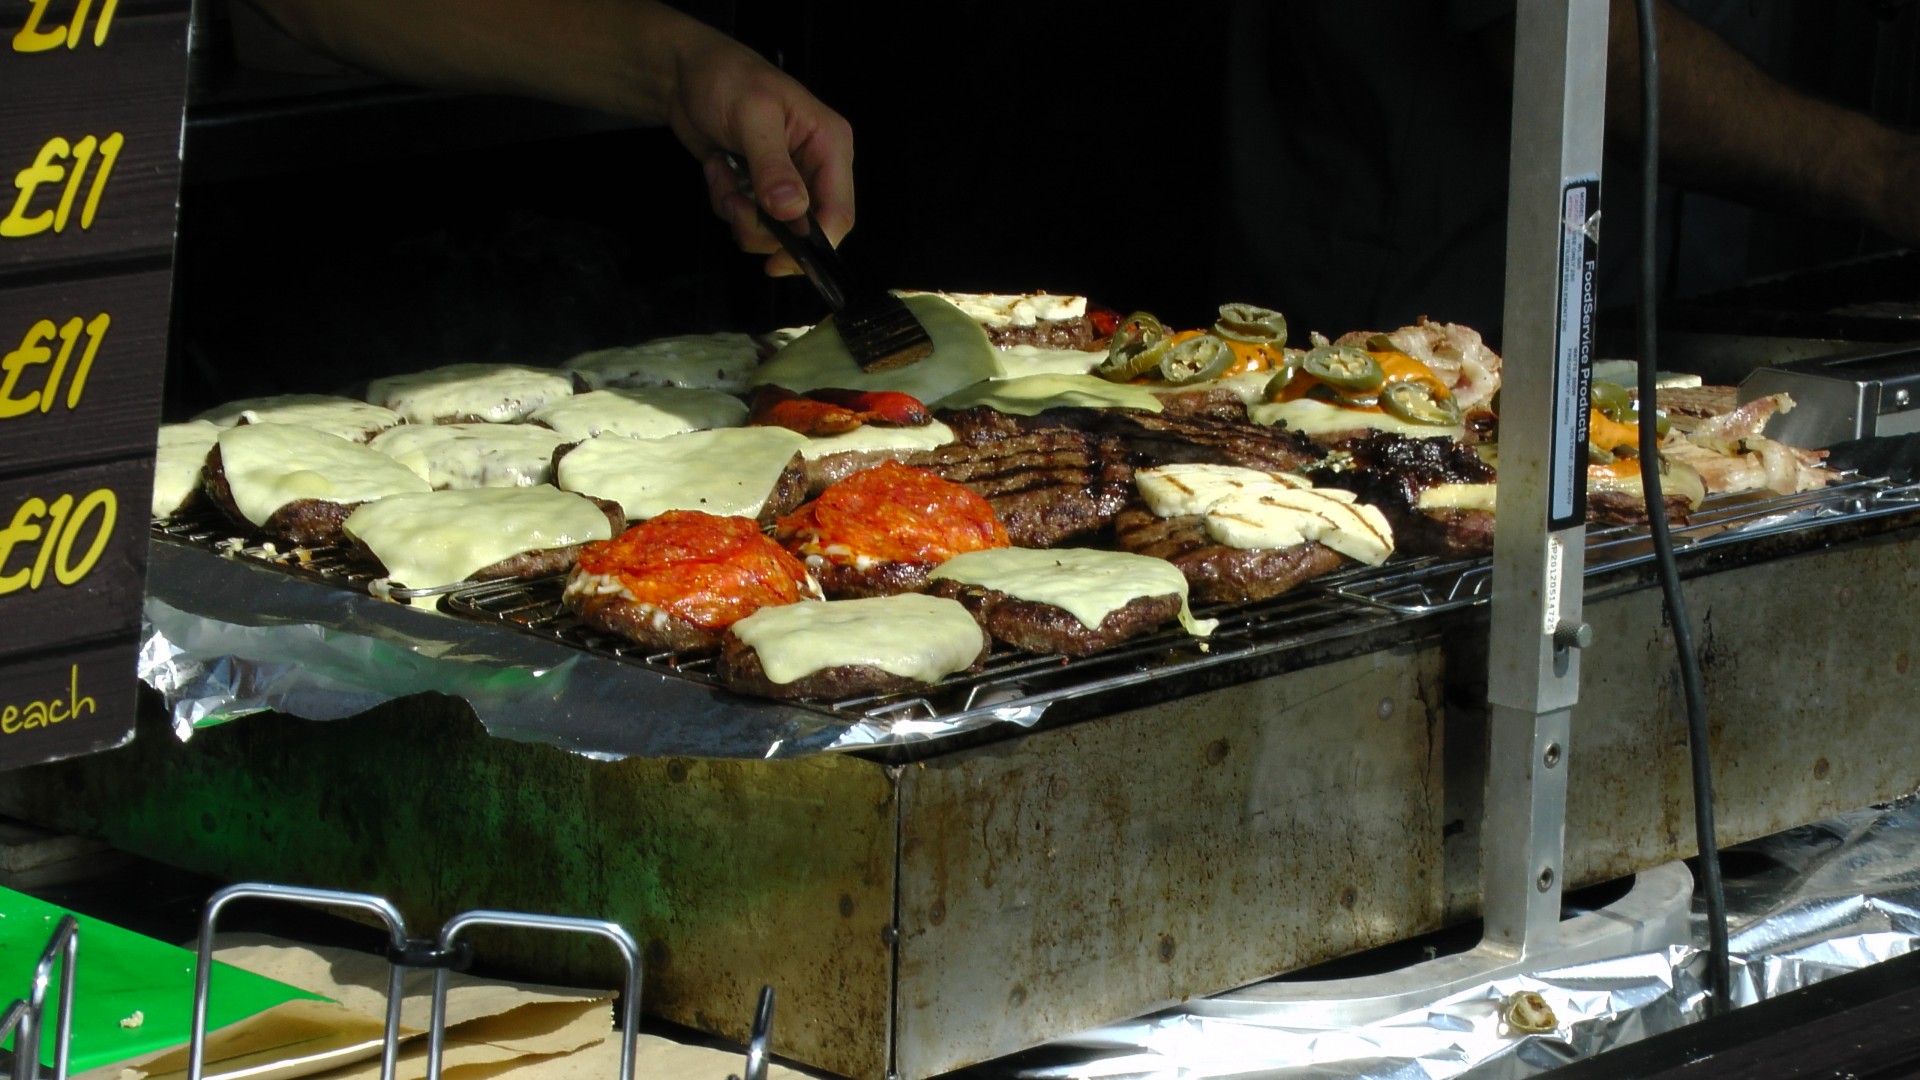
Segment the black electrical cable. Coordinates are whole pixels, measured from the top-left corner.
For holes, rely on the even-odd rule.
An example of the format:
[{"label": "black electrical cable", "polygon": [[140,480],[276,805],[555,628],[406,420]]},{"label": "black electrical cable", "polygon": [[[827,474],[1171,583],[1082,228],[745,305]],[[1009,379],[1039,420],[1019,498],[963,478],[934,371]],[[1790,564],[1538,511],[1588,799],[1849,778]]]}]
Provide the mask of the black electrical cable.
[{"label": "black electrical cable", "polygon": [[1652,0],[1636,0],[1642,91],[1641,231],[1639,249],[1637,314],[1639,426],[1639,449],[1642,475],[1658,575],[1674,637],[1686,706],[1697,844],[1705,894],[1709,935],[1709,978],[1712,1014],[1723,1014],[1732,1008],[1726,907],[1715,828],[1711,765],[1704,691],[1688,613],[1664,513],[1658,466],[1656,324],[1656,243],[1659,117],[1657,40]]}]

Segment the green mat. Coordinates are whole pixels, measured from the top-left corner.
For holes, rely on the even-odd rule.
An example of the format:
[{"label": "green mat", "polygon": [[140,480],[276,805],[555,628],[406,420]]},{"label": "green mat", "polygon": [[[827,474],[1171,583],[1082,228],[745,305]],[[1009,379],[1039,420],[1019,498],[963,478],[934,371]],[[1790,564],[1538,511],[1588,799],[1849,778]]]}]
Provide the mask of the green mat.
[{"label": "green mat", "polygon": [[[75,1073],[187,1042],[190,1038],[195,956],[191,951],[79,914],[79,943],[70,1064]],[[0,887],[0,1008],[28,996],[34,969],[65,909]],[[327,1000],[319,995],[216,962],[208,1018],[210,1032],[284,1002],[300,999]],[[52,1066],[61,966],[58,962],[47,993],[40,1056],[43,1065]],[[137,1012],[143,1015],[137,1026],[122,1024]],[[1,1045],[11,1054],[11,1037]]]}]

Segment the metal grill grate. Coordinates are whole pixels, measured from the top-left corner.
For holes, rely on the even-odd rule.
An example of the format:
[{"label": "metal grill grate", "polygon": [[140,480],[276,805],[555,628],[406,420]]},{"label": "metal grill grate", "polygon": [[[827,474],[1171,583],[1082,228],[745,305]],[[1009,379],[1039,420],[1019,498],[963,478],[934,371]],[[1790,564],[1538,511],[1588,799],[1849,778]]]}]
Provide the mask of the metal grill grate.
[{"label": "metal grill grate", "polygon": [[[915,692],[789,705],[846,719],[882,722],[898,733],[925,722],[931,731],[978,715],[1017,721],[1070,698],[1124,707],[1126,692],[1151,685],[1161,693],[1185,692],[1197,683],[1253,677],[1282,654],[1370,634],[1399,623],[1487,602],[1491,576],[1490,560],[1423,558],[1341,570],[1266,602],[1196,606],[1195,616],[1220,620],[1212,636],[1197,640],[1176,626],[1087,658],[1040,656],[997,646],[978,673],[957,675]],[[386,599],[428,598],[450,615],[541,637],[668,676],[720,688],[712,659],[651,651],[585,626],[561,605],[563,575],[425,590],[392,589],[344,549],[280,548],[259,533],[237,532],[223,516],[208,513],[154,522],[154,534],[227,557],[254,561],[300,577]],[[1857,480],[1794,496],[1731,496],[1712,499],[1672,536],[1679,553],[1829,523],[1856,521],[1920,509],[1920,485],[1893,486],[1882,480]],[[1590,577],[1651,560],[1651,542],[1644,527],[1600,527],[1587,532],[1587,570]]]}]

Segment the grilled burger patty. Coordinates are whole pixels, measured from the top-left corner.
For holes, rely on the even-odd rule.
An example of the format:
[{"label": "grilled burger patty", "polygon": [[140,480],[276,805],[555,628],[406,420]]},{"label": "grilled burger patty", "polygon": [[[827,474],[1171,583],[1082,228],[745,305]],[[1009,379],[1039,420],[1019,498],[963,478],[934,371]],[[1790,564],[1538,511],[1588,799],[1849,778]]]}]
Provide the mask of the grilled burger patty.
[{"label": "grilled burger patty", "polygon": [[1206,602],[1228,602],[1260,600],[1276,596],[1311,578],[1330,572],[1347,561],[1345,556],[1316,542],[1275,549],[1241,549],[1220,544],[1207,535],[1202,514],[1160,518],[1142,505],[1132,505],[1120,511],[1114,522],[1117,546],[1123,550],[1164,559],[1180,569],[1189,582],[1191,599]]},{"label": "grilled burger patty", "polygon": [[[275,536],[309,547],[342,544],[346,539],[341,525],[359,504],[313,499],[295,499],[277,509],[262,526],[263,530]],[[236,505],[223,463],[220,448],[216,445],[209,452],[206,466],[202,474],[203,491],[212,503],[235,522],[252,526]]]},{"label": "grilled burger patty", "polygon": [[[474,581],[509,579],[524,579],[561,573],[571,568],[584,543],[527,551],[505,558],[473,572],[468,579]],[[605,515],[613,534],[617,536],[626,526],[619,504],[586,496]],[[388,570],[378,557],[358,539],[347,537],[355,560],[376,568],[383,574]]]},{"label": "grilled burger patty", "polygon": [[960,442],[909,457],[906,463],[968,488],[988,501],[1016,547],[1052,547],[1066,540],[1102,530],[1132,494],[1132,469],[1118,440],[1064,428],[1025,431],[998,429],[977,431],[973,441],[963,435]]},{"label": "grilled burger patty", "polygon": [[1097,627],[1089,627],[1064,609],[1051,604],[1020,599],[998,590],[948,579],[937,579],[926,589],[931,594],[956,600],[969,610],[993,638],[1029,652],[1084,657],[1154,630],[1178,616],[1183,599],[1176,594],[1136,598],[1108,614]]}]

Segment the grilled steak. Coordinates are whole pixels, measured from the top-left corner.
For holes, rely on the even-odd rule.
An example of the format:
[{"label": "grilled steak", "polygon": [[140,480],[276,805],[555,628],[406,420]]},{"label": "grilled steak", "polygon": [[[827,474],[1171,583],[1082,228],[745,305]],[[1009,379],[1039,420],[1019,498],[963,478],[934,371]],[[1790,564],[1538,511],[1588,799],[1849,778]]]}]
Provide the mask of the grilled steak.
[{"label": "grilled steak", "polygon": [[972,437],[939,449],[912,455],[905,462],[968,488],[987,499],[1016,547],[1048,547],[1104,528],[1132,493],[1132,470],[1117,440],[1064,427],[1021,432],[1016,426],[977,426]]},{"label": "grilled steak", "polygon": [[[721,650],[716,662],[716,672],[728,688],[740,693],[780,699],[811,698],[834,699],[899,692],[924,688],[928,684],[866,665],[847,665],[822,669],[788,683],[775,683],[767,679],[756,650],[742,642],[730,630],[722,638]],[[972,670],[977,670],[988,654],[983,634],[983,649]]]},{"label": "grilled steak", "polygon": [[1494,482],[1495,471],[1467,445],[1447,437],[1413,438],[1393,433],[1371,431],[1338,439],[1326,464],[1307,473],[1314,485],[1352,490],[1360,501],[1380,509],[1394,531],[1396,550],[1412,554],[1459,556],[1486,554],[1493,549],[1493,511],[1476,509],[1418,510],[1420,492],[1440,484],[1482,484]]},{"label": "grilled steak", "polygon": [[1101,334],[1091,318],[1083,315],[1075,318],[1055,320],[1039,320],[1031,325],[983,326],[990,341],[996,347],[1004,348],[1016,345],[1024,345],[1057,350],[1091,351],[1101,339]]},{"label": "grilled steak", "polygon": [[1222,414],[1151,413],[1133,410],[1105,410],[1098,420],[1096,430],[1119,438],[1138,466],[1199,463],[1232,465],[1276,472],[1303,472],[1323,458],[1325,453],[1306,437],[1288,429],[1260,426],[1246,419],[1243,406],[1237,419],[1229,412]]},{"label": "grilled steak", "polygon": [[1314,541],[1282,549],[1240,549],[1219,544],[1207,534],[1201,514],[1161,518],[1142,506],[1133,504],[1120,512],[1115,520],[1116,543],[1122,550],[1162,558],[1179,568],[1189,581],[1191,599],[1206,602],[1229,602],[1259,600],[1276,596],[1309,579],[1331,571],[1346,563],[1346,557]]},{"label": "grilled steak", "polygon": [[1138,598],[1108,614],[1098,627],[1089,628],[1076,617],[1054,605],[1019,599],[1001,591],[942,578],[927,588],[929,593],[957,600],[978,619],[993,638],[1029,652],[1085,657],[1151,631],[1178,616],[1182,599],[1176,594]]}]

